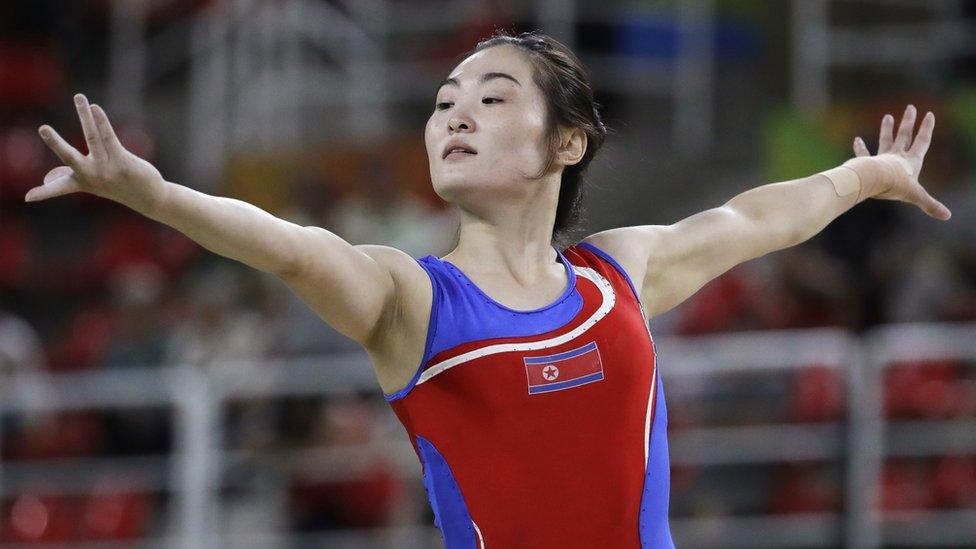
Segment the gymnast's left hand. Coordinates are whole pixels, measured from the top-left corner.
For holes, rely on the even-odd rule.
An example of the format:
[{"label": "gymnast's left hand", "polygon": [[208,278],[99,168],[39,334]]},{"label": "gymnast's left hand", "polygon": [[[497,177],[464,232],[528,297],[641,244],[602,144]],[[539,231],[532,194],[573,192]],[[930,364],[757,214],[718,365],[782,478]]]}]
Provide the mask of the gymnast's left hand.
[{"label": "gymnast's left hand", "polygon": [[[935,115],[930,111],[925,115],[913,140],[913,133],[916,116],[916,108],[912,105],[908,105],[902,119],[896,136],[893,135],[894,117],[887,113],[883,118],[880,131],[878,157],[896,161],[887,163],[894,168],[896,163],[910,166],[911,174],[907,177],[891,177],[886,179],[892,182],[885,190],[872,196],[879,199],[896,200],[915,204],[928,215],[939,220],[948,220],[951,216],[950,210],[926,191],[919,182],[918,177],[931,141],[935,123]],[[853,148],[857,157],[867,157],[871,155],[862,139],[858,137],[854,142]]]}]

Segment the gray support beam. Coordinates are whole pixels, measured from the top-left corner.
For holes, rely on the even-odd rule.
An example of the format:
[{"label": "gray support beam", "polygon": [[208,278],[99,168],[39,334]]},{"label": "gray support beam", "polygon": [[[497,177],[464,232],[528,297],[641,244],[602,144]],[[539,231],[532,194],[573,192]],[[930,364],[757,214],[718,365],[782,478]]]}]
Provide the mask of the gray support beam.
[{"label": "gray support beam", "polygon": [[828,8],[827,0],[792,0],[792,13],[793,59],[791,65],[792,97],[794,108],[800,111],[815,114],[822,113],[827,105],[829,97],[829,75],[828,71],[829,51]]},{"label": "gray support beam", "polygon": [[191,33],[191,76],[186,145],[187,173],[188,180],[185,184],[205,192],[214,192],[222,172],[227,140],[227,105],[229,93],[229,73],[230,56],[229,45],[230,23],[224,2],[217,2],[195,21]]},{"label": "gray support beam", "polygon": [[109,43],[107,111],[118,117],[128,118],[140,123],[144,122],[144,105],[143,101],[147,77],[147,61],[146,12],[148,5],[148,0],[115,0],[110,4],[109,19]]},{"label": "gray support beam", "polygon": [[875,518],[876,512],[880,507],[880,485],[883,449],[882,430],[883,414],[881,393],[883,381],[882,366],[873,360],[865,346],[861,345],[856,350],[853,361],[847,369],[848,445],[845,481],[845,547],[853,549],[872,549],[880,546],[880,524]]},{"label": "gray support beam", "polygon": [[389,7],[384,0],[347,0],[343,2],[350,11],[352,21],[362,30],[348,35],[343,58],[347,77],[345,91],[345,113],[348,131],[354,138],[363,139],[377,138],[387,134],[392,120],[389,97],[390,84],[386,62],[388,53],[385,49]]},{"label": "gray support beam", "polygon": [[542,30],[562,42],[571,50],[575,52],[576,48],[576,35],[575,30],[577,19],[577,8],[575,0],[539,0],[536,5],[536,17]]},{"label": "gray support beam", "polygon": [[194,549],[204,549],[218,546],[218,516],[220,473],[220,456],[219,403],[208,376],[193,367],[178,367],[171,372],[170,386],[175,407],[175,457],[173,461],[173,493],[176,504],[172,515],[176,520],[174,535],[171,539],[181,548]]},{"label": "gray support beam", "polygon": [[679,44],[672,97],[674,114],[673,138],[681,154],[690,159],[710,153],[711,145],[714,76],[714,57],[712,44],[714,11],[714,0],[688,0],[679,3],[677,14],[679,34]]}]

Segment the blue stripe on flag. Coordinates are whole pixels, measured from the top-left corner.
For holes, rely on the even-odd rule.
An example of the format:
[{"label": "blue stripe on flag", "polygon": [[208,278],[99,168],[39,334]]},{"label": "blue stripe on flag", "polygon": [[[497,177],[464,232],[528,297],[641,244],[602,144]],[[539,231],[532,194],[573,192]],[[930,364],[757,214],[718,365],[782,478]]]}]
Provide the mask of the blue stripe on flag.
[{"label": "blue stripe on flag", "polygon": [[534,394],[569,388],[584,384],[591,382],[599,381],[603,379],[603,372],[601,371],[582,377],[562,382],[543,385],[530,386],[529,391],[530,394]]},{"label": "blue stripe on flag", "polygon": [[574,357],[596,349],[596,342],[594,341],[582,347],[559,354],[542,357],[528,357],[524,358],[525,364],[535,364],[551,362],[562,360]]}]

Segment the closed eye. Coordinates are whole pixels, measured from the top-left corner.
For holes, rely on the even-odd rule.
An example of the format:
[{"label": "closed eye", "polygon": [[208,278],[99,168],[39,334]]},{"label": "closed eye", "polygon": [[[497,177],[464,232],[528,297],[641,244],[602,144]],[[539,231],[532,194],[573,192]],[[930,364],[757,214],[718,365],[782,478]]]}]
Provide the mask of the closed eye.
[{"label": "closed eye", "polygon": [[[498,98],[491,97],[487,97],[482,100],[484,104],[491,104],[498,103],[502,102],[502,99]],[[435,105],[436,110],[444,110],[454,103],[448,102],[440,102]]]}]

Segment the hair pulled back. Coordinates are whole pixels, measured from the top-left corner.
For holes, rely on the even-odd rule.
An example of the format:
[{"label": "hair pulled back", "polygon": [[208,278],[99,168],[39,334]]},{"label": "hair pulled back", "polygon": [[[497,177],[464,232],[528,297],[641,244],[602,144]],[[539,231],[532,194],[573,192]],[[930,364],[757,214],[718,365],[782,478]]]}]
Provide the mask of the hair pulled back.
[{"label": "hair pulled back", "polygon": [[608,131],[601,118],[590,82],[590,76],[583,64],[569,48],[554,38],[536,31],[513,35],[504,30],[498,30],[490,37],[481,41],[471,50],[463,55],[461,59],[488,48],[501,45],[512,45],[524,51],[533,67],[533,80],[541,90],[547,108],[545,134],[549,151],[544,168],[535,178],[541,177],[551,168],[559,143],[559,126],[580,128],[586,135],[587,143],[583,157],[578,163],[566,166],[562,173],[552,240],[560,249],[570,244],[572,232],[580,227],[583,217],[584,172],[603,144]]}]

